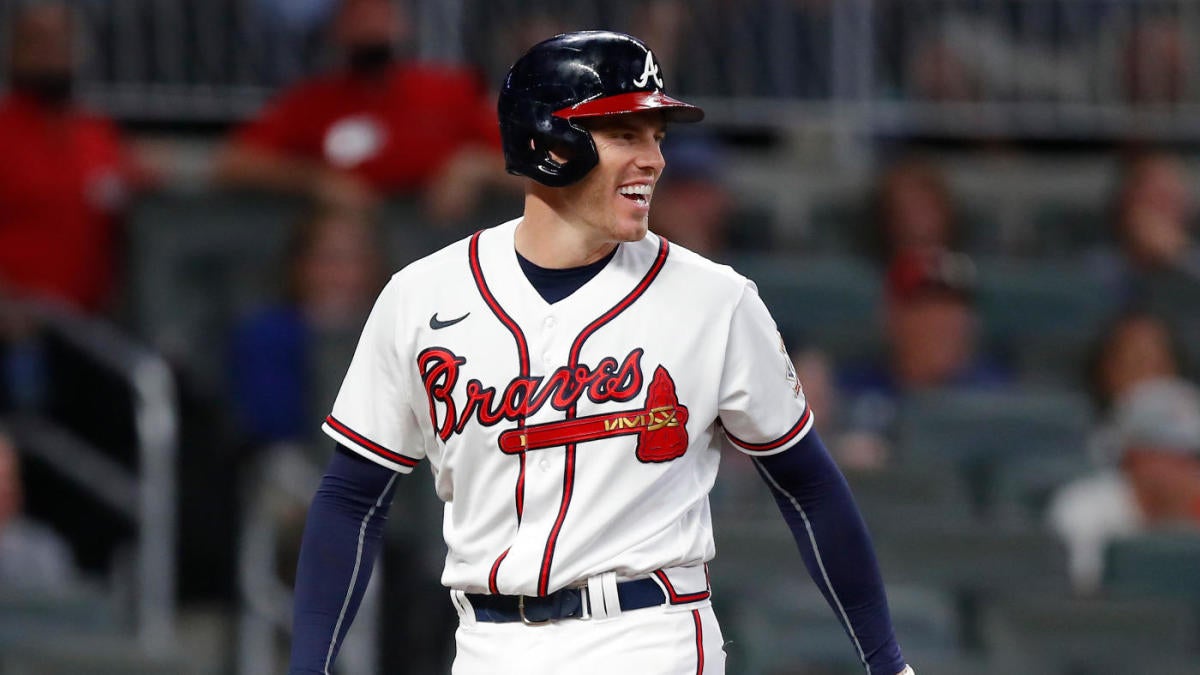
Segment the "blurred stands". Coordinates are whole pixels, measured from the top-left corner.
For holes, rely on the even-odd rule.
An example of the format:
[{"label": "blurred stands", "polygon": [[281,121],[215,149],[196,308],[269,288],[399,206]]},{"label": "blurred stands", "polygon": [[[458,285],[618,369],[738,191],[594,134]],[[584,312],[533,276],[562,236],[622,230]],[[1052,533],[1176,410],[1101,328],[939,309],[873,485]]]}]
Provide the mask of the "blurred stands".
[{"label": "blurred stands", "polygon": [[[1193,531],[1148,534],[1113,544],[1098,597],[1072,597],[1062,547],[1042,525],[1049,493],[1095,466],[1088,447],[1099,416],[1084,397],[1086,348],[1121,307],[1095,260],[1116,249],[1110,212],[1121,167],[1105,145],[1069,154],[969,147],[937,154],[964,229],[961,246],[977,263],[983,344],[1018,374],[1012,391],[965,395],[931,392],[904,400],[891,463],[874,471],[846,471],[879,551],[901,642],[921,675],[1149,673],[1169,675],[1200,672],[1200,536]],[[701,97],[713,127],[735,139],[767,137],[765,148],[747,143],[728,153],[722,175],[736,199],[734,249],[720,258],[755,281],[789,343],[812,346],[840,361],[876,354],[883,346],[882,270],[862,246],[863,230],[874,225],[869,195],[889,142],[916,134],[931,139],[1044,139],[1088,142],[1147,137],[1182,142],[1200,140],[1200,70],[1188,59],[1179,87],[1166,80],[1158,91],[1131,75],[1122,50],[1138,25],[1166,18],[1194,41],[1200,13],[1189,0],[936,0],[780,3],[685,2],[674,64],[658,45],[673,91]],[[227,337],[235,319],[279,296],[289,227],[306,206],[298,200],[170,183],[138,199],[126,224],[123,330],[165,354],[176,375],[218,414],[180,419],[194,430],[223,420]],[[312,38],[290,53],[277,48],[293,36],[266,31],[251,2],[222,0],[202,3],[82,3],[91,48],[80,82],[85,98],[120,119],[174,126],[230,123],[250,116],[278,85],[321,64]],[[743,458],[730,456],[712,496],[718,556],[712,565],[715,600],[729,644],[731,674],[861,673],[844,632],[811,584],[772,500]],[[124,535],[109,588],[55,598],[0,596],[0,675],[224,672],[234,659],[150,655],[136,639],[134,574]],[[493,73],[518,38],[529,2],[413,2],[418,55],[472,60]],[[385,202],[379,210],[389,269],[393,270],[472,231],[519,215],[521,204],[503,195],[453,227],[430,228],[418,198]],[[1159,275],[1147,284],[1147,303],[1177,326],[1195,376],[1200,357],[1200,283],[1184,275]],[[543,9],[564,27],[606,24],[639,32],[625,3],[579,2]],[[90,476],[127,476],[139,460],[135,445],[110,442],[124,422],[81,433],[122,469]],[[98,479],[100,496],[67,495],[90,516],[114,509],[104,501],[137,503],[130,481]],[[235,440],[205,435],[181,461],[223,463],[242,458]],[[75,407],[133,409],[130,401],[93,382]],[[255,615],[262,598],[244,594],[244,620],[287,617],[278,604]],[[220,505],[193,501],[187,506],[225,531]],[[242,494],[237,517],[249,520],[257,504]],[[204,576],[214,576],[206,558],[193,563]],[[1144,73],[1174,72],[1143,60]],[[228,492],[259,488],[252,477]],[[0,0],[0,17],[16,5]]]},{"label": "blurred stands", "polygon": [[[898,630],[925,672],[986,673],[1005,666],[1004,653],[1034,636],[1017,629],[1027,620],[1061,620],[1084,645],[1107,641],[1139,654],[1136,634],[1123,644],[1109,624],[1078,622],[1080,613],[1070,608],[1065,559],[1057,541],[1040,527],[1041,511],[1051,490],[1092,466],[1085,450],[1094,415],[1079,389],[1085,345],[1114,310],[1095,290],[1084,257],[1092,241],[1080,242],[1075,257],[1002,250],[979,262],[983,327],[988,344],[1012,352],[1023,385],[1011,392],[958,395],[932,393],[906,401],[894,467],[848,475],[874,536],[893,593]],[[263,301],[274,291],[288,223],[300,204],[252,194],[162,193],[150,196],[134,212],[131,241],[136,283],[131,286],[130,316],[139,333],[150,336],[180,364],[210,376],[221,359],[220,338],[237,312]],[[712,566],[717,605],[725,618],[735,672],[854,672],[848,642],[829,644],[829,637],[845,638],[828,609],[807,585],[791,539],[758,479],[727,468],[713,495],[719,556]],[[786,246],[772,252],[734,251],[724,259],[755,280],[783,330],[842,358],[868,353],[879,346],[880,271],[847,248],[834,248],[835,255]],[[474,225],[435,231],[423,225],[418,203],[394,200],[383,207],[382,220],[391,270],[470,231]],[[1006,601],[1011,590],[1038,591],[1069,606],[1034,607]],[[1135,623],[1143,605],[1099,604],[1119,626],[1126,615]],[[1177,658],[1188,659],[1190,642],[1180,639],[1160,653],[1166,673]],[[473,224],[484,226],[518,213],[511,203],[498,206]],[[783,659],[804,654],[816,665],[812,671],[786,670]],[[1070,655],[1087,649],[1065,643],[1062,669],[1079,666]],[[1009,184],[998,178],[992,198],[1012,202]],[[783,635],[811,635],[778,655]],[[1021,213],[1034,214],[1040,208],[1027,203]],[[212,340],[191,340],[196,333],[213,336]],[[1040,642],[1030,650],[1054,649]]]}]

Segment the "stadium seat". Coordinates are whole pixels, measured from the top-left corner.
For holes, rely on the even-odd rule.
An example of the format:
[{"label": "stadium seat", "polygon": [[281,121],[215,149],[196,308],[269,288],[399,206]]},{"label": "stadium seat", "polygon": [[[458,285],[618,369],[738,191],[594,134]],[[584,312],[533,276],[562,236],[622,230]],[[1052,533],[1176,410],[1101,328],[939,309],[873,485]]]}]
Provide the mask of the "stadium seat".
[{"label": "stadium seat", "polygon": [[[793,581],[760,579],[760,589],[740,599],[736,610],[721,616],[727,637],[740,640],[739,649],[733,652],[728,668],[730,672],[763,675],[794,672],[798,664],[821,665],[830,669],[846,668],[851,672],[862,672],[858,655],[850,638],[819,590],[798,570]],[[959,648],[959,624],[953,601],[948,595],[927,589],[896,586],[889,588],[889,605],[895,629],[904,646],[928,654],[957,655]]]},{"label": "stadium seat", "polygon": [[1050,534],[1034,528],[993,525],[987,528],[976,526],[913,529],[890,536],[880,532],[875,541],[885,579],[890,583],[920,584],[972,593],[981,592],[1008,593],[1014,588],[1052,592],[1064,591],[1068,586],[1066,556],[1060,542]]},{"label": "stadium seat", "polygon": [[1087,365],[1087,360],[1098,332],[1094,335],[1056,335],[1052,334],[1023,336],[1018,342],[998,346],[1006,352],[1020,382],[1024,385],[1038,387],[1077,387],[1083,380]]},{"label": "stadium seat", "polygon": [[1106,551],[1106,559],[1104,587],[1113,594],[1124,596],[1153,596],[1187,601],[1200,609],[1200,533],[1188,530],[1155,532],[1114,541]]},{"label": "stadium seat", "polygon": [[0,653],[5,652],[5,646],[25,639],[41,637],[51,633],[71,632],[114,633],[122,627],[112,603],[112,599],[99,591],[86,588],[78,588],[49,594],[11,591],[0,592]]},{"label": "stadium seat", "polygon": [[1115,309],[1112,298],[1097,292],[1098,280],[1093,277],[1092,269],[1082,262],[983,259],[977,261],[979,276],[978,296],[985,336],[993,342],[1008,343],[1032,337],[1078,339],[1093,335],[1103,322]]},{"label": "stadium seat", "polygon": [[985,511],[990,517],[1034,524],[1043,523],[1043,514],[1056,489],[1064,484],[1093,470],[1093,463],[1081,454],[1068,453],[1048,456],[1022,454],[1014,457],[999,459],[989,472],[983,487],[983,499]]},{"label": "stadium seat", "polygon": [[1063,456],[1083,458],[1086,437],[1091,425],[1091,408],[1085,396],[1078,392],[1020,389],[1001,391],[961,391],[941,390],[911,396],[902,403],[899,430],[899,452],[906,461],[945,462],[957,465],[967,477],[977,500],[983,502],[990,471],[1000,462],[1020,456]]},{"label": "stadium seat", "polygon": [[971,526],[975,521],[974,511],[967,484],[955,467],[950,464],[913,462],[874,470],[846,471],[845,474],[857,504],[871,532],[879,536],[901,535],[914,528],[938,529]]},{"label": "stadium seat", "polygon": [[1200,656],[1194,652],[1197,626],[1194,614],[1184,606],[1157,601],[1077,600],[1028,596],[1014,597],[1009,596],[984,609],[982,635],[989,653],[1010,672],[1031,675],[1069,673],[1195,673]]},{"label": "stadium seat", "polygon": [[131,639],[59,633],[17,644],[6,645],[0,653],[0,675],[191,675],[194,671],[177,656],[149,656]]},{"label": "stadium seat", "polygon": [[792,348],[811,343],[828,351],[836,358],[872,353],[879,341],[877,324],[881,317],[881,280],[878,272],[866,261],[851,258],[740,254],[723,260],[756,283],[760,294]]},{"label": "stadium seat", "polygon": [[1021,252],[1030,255],[1062,258],[1072,256],[1101,245],[1111,238],[1110,217],[1105,213],[1103,204],[1054,201],[1035,206],[1031,236]]}]

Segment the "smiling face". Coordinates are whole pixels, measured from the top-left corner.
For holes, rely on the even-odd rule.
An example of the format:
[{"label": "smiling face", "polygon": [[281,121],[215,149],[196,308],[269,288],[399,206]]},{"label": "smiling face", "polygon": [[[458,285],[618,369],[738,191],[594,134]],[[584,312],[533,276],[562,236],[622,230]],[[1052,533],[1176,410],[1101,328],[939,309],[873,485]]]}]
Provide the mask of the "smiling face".
[{"label": "smiling face", "polygon": [[585,230],[586,237],[595,242],[612,243],[641,240],[647,232],[649,209],[654,187],[666,165],[660,147],[665,134],[665,121],[662,112],[651,111],[583,119],[578,122],[592,134],[600,162],[579,182],[564,188],[547,188],[542,190],[564,220],[574,226]]}]

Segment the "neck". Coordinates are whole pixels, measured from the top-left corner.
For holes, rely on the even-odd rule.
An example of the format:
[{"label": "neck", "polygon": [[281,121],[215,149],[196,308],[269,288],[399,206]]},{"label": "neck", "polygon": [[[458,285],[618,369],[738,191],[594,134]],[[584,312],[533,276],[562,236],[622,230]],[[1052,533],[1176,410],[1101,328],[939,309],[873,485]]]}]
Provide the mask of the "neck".
[{"label": "neck", "polygon": [[567,199],[555,198],[557,194],[545,194],[535,188],[526,192],[523,218],[515,233],[515,246],[518,253],[528,260],[541,267],[555,269],[578,267],[597,261],[612,251],[618,243],[597,235],[594,228],[572,216],[566,206]]}]

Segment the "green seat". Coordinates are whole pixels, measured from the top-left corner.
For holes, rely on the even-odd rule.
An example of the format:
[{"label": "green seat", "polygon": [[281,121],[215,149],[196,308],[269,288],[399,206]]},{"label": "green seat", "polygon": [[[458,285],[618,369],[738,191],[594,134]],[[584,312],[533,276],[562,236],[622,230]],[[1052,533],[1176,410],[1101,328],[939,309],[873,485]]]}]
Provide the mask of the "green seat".
[{"label": "green seat", "polygon": [[81,631],[100,633],[113,633],[122,628],[111,600],[108,596],[95,590],[80,588],[72,591],[52,594],[6,591],[0,594],[0,652],[4,652],[4,645],[30,638],[44,637],[48,632]]},{"label": "green seat", "polygon": [[1082,393],[1052,390],[1021,390],[999,391],[959,391],[943,390],[914,395],[902,402],[899,429],[899,449],[903,456],[915,461],[952,463],[964,471],[977,498],[982,502],[990,472],[997,463],[1021,456],[1051,457],[1056,456],[1082,457],[1092,415],[1089,403]]},{"label": "green seat", "polygon": [[52,636],[17,644],[8,644],[0,654],[0,673],[7,675],[188,675],[194,671],[181,659],[173,656],[151,656],[144,653],[134,641],[129,639],[60,633]]},{"label": "green seat", "polygon": [[989,515],[997,518],[1010,519],[1033,524],[1044,522],[1043,514],[1056,489],[1074,479],[1084,475],[1093,469],[1093,464],[1080,452],[1045,456],[1024,454],[1005,459],[1000,459],[989,473],[984,488],[983,500]]},{"label": "green seat", "polygon": [[1014,343],[1033,337],[1085,338],[1094,334],[1115,309],[1114,300],[1101,290],[1099,281],[1085,263],[1069,261],[1037,261],[1000,259],[978,260],[978,298],[985,336],[993,342]]},{"label": "green seat", "polygon": [[863,230],[871,220],[868,216],[867,203],[856,195],[837,194],[833,195],[816,196],[809,210],[808,230],[805,234],[803,244],[807,250],[825,252],[848,254],[863,248],[862,242],[866,237]]},{"label": "green seat", "polygon": [[1196,308],[1200,306],[1200,279],[1183,273],[1160,273],[1147,280],[1145,286],[1147,303],[1151,309],[1175,320],[1195,321]]},{"label": "green seat", "polygon": [[968,498],[967,486],[953,465],[942,463],[914,463],[889,466],[872,470],[845,470],[844,474],[858,504],[875,503],[890,505],[922,505],[940,509],[965,504]]},{"label": "green seat", "polygon": [[829,351],[836,359],[873,353],[880,343],[881,281],[878,271],[865,261],[851,258],[740,254],[724,260],[737,271],[756,283],[759,293],[792,348],[804,343],[810,343]]},{"label": "green seat", "polygon": [[[1172,673],[1195,672],[1200,658],[1194,651],[1197,627],[1194,615],[1185,606],[1157,601],[1077,600],[1048,597],[1010,597],[984,609],[981,625],[983,641],[990,654],[1015,673]],[[1190,661],[1192,670],[1179,670]]]},{"label": "green seat", "polygon": [[1108,215],[1104,211],[1104,204],[1051,202],[1036,206],[1033,216],[1032,240],[1024,247],[1022,252],[1035,255],[1064,257],[1074,255],[1101,245],[1112,238]]},{"label": "green seat", "polygon": [[966,482],[953,465],[929,463],[908,463],[872,470],[844,472],[856,502],[870,531],[878,536],[900,535],[916,527],[935,529],[970,526],[975,523],[974,510]]},{"label": "green seat", "polygon": [[942,528],[919,528],[889,536],[882,532],[875,540],[884,577],[891,583],[921,584],[967,592],[985,592],[1008,593],[1015,588],[1064,593],[1068,586],[1065,552],[1057,538],[1039,529],[1012,526],[964,527],[947,526]]},{"label": "green seat", "polygon": [[1156,596],[1190,602],[1200,608],[1200,533],[1189,531],[1174,532],[1166,531],[1145,534],[1117,540],[1110,544],[1106,552],[1104,587],[1114,594],[1125,596]]},{"label": "green seat", "polygon": [[1006,346],[1011,356],[1011,361],[1020,381],[1028,386],[1047,387],[1077,387],[1083,380],[1087,367],[1087,360],[1095,340],[1095,335],[1046,335],[1024,335],[1019,342]]},{"label": "green seat", "polygon": [[[737,610],[720,618],[730,635],[740,636],[741,644],[728,665],[729,673],[764,674],[796,672],[797,665],[805,663],[840,672],[862,672],[862,665],[855,646],[836,614],[815,586],[805,576],[789,581],[760,580],[761,588],[742,599]],[[922,588],[895,586],[888,589],[889,606],[896,634],[904,648],[931,654],[957,654],[959,650],[960,627],[953,599],[944,593]]]}]

